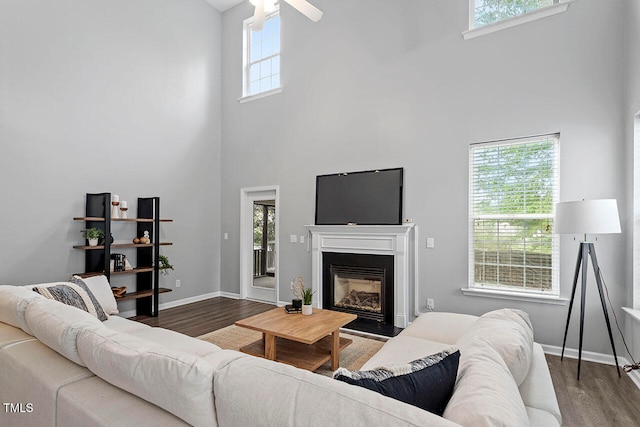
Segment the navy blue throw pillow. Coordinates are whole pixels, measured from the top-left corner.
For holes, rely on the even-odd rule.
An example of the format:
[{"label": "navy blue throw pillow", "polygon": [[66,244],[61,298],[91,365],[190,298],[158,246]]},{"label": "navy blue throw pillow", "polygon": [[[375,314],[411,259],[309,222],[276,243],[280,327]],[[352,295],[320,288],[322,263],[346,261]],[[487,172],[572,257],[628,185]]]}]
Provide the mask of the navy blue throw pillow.
[{"label": "navy blue throw pillow", "polygon": [[452,347],[439,353],[405,364],[379,368],[369,371],[358,371],[352,372],[342,368],[338,369],[334,374],[335,379],[366,388],[441,416],[445,409],[452,395],[456,379],[460,354],[458,348]]}]

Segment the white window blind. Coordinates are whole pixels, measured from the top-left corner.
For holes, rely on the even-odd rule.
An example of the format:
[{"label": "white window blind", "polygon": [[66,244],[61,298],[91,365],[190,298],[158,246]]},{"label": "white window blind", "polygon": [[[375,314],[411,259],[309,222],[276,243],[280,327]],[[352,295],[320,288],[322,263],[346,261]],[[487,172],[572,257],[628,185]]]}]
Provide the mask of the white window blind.
[{"label": "white window blind", "polygon": [[558,201],[559,185],[559,135],[545,136],[472,145],[470,152],[470,190],[469,215],[470,223],[469,286],[473,288],[486,288],[558,294],[558,237],[554,233],[555,205]]},{"label": "white window blind", "polygon": [[281,87],[280,74],[280,21],[279,12],[277,11],[266,17],[262,31],[253,31],[253,18],[247,19],[244,23],[243,97],[251,96],[277,89]]}]

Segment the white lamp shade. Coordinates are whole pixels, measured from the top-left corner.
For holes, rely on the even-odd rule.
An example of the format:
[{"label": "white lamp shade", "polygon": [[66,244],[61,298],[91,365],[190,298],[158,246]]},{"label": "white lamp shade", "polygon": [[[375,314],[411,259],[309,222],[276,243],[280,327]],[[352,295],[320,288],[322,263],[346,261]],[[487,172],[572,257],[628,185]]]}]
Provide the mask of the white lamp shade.
[{"label": "white lamp shade", "polygon": [[556,204],[556,209],[555,232],[559,234],[601,234],[620,233],[621,231],[616,199],[601,199],[597,200],[587,200],[567,202],[563,202]]}]

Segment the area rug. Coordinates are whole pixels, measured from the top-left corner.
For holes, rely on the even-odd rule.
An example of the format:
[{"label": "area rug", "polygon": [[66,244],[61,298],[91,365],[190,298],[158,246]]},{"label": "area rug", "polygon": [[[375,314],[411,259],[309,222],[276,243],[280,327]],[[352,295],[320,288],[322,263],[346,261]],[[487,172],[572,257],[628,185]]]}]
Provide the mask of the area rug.
[{"label": "area rug", "polygon": [[[346,347],[340,354],[340,366],[352,370],[357,370],[381,348],[384,342],[379,340],[366,338],[351,334],[341,333],[341,337],[345,337],[353,340],[352,344]],[[262,333],[233,325],[217,330],[199,337],[198,338],[212,343],[224,349],[238,350],[243,347],[261,338]],[[330,367],[330,363],[328,362],[314,372],[327,376],[332,376],[333,372]]]}]

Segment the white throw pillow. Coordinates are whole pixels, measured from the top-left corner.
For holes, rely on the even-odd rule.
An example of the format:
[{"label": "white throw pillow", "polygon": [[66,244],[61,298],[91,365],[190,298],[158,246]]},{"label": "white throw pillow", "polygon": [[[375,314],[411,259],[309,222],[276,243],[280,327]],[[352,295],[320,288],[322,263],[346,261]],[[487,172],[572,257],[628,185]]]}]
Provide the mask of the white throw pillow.
[{"label": "white throw pillow", "polygon": [[102,275],[93,276],[85,278],[81,278],[80,276],[74,275],[70,280],[70,282],[75,283],[79,281],[83,282],[92,292],[100,304],[107,315],[119,314],[116,301],[106,276]]},{"label": "white throw pillow", "polygon": [[524,427],[529,425],[528,415],[517,386],[510,372],[501,357],[491,344],[480,338],[475,338],[463,354],[461,350],[457,381],[453,394],[444,412],[443,417],[464,426],[484,427],[505,426],[519,426]]},{"label": "white throw pillow", "polygon": [[474,337],[480,337],[491,344],[505,362],[518,386],[523,382],[527,375],[532,361],[533,341],[533,330],[527,314],[521,310],[509,309],[503,309],[486,313],[474,322],[464,335],[458,340],[457,344],[462,354],[475,344]]},{"label": "white throw pillow", "polygon": [[86,366],[78,353],[76,340],[79,332],[85,329],[106,329],[99,320],[83,310],[53,300],[42,298],[31,302],[27,307],[25,313],[25,320],[33,335],[46,345],[65,357],[81,366]]}]

